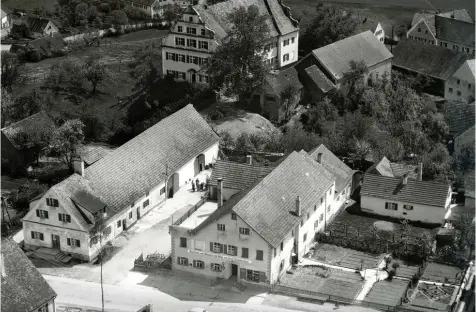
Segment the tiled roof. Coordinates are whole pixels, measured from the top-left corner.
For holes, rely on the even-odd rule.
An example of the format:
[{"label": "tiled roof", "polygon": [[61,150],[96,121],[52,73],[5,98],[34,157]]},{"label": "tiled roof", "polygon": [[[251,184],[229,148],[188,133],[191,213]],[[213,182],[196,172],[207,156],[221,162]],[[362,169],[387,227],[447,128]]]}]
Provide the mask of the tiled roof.
[{"label": "tiled roof", "polygon": [[469,170],[465,175],[464,188],[465,186],[465,197],[468,197],[475,198],[475,171],[473,170]]},{"label": "tiled roof", "polygon": [[81,158],[88,166],[103,158],[105,156],[114,150],[114,148],[110,146],[104,144],[100,144],[94,143],[93,144],[89,144],[85,146],[82,152]]},{"label": "tiled roof", "polygon": [[389,59],[393,56],[383,43],[378,40],[370,30],[365,32],[352,36],[312,51],[314,55],[327,70],[338,80],[344,77],[345,73],[350,70],[350,62],[355,61],[357,62],[362,61],[369,67],[373,66]]},{"label": "tiled roof", "polygon": [[282,93],[288,86],[292,86],[296,88],[296,90],[301,90],[303,87],[298,78],[298,74],[294,67],[289,67],[276,73],[272,73],[267,76],[266,80],[276,94],[280,97]]},{"label": "tiled roof", "polygon": [[217,186],[217,178],[223,178],[223,187],[233,189],[243,190],[249,188],[257,180],[269,174],[274,168],[269,166],[251,165],[244,163],[239,163],[221,160],[217,160],[214,166],[210,180],[210,185]]},{"label": "tiled roof", "polygon": [[449,190],[449,185],[444,183],[429,181],[408,180],[406,185],[402,185],[402,179],[371,174],[366,174],[364,178],[361,190],[361,195],[380,198],[388,200],[394,200],[409,203],[422,204],[432,206],[445,207],[447,197]]},{"label": "tiled roof", "polygon": [[226,33],[231,25],[228,20],[228,15],[241,6],[248,8],[253,5],[257,6],[260,14],[265,14],[268,18],[266,22],[269,29],[270,36],[273,37],[290,33],[299,30],[296,21],[286,15],[284,7],[276,0],[228,0],[204,7],[206,6],[197,5],[193,7],[200,17],[207,25],[207,27],[214,31],[218,38],[220,40],[226,36]]},{"label": "tiled roof", "polygon": [[440,16],[435,16],[436,37],[439,39],[448,41],[461,43],[467,45],[474,47],[475,43],[475,31],[474,33],[475,24],[457,20],[449,18],[445,18]]},{"label": "tiled roof", "polygon": [[303,210],[303,217],[306,213],[305,208],[312,208],[334,183],[334,177],[325,168],[317,163],[306,152],[302,151],[292,153],[269,174],[244,195],[233,207],[233,211],[264,239],[274,247],[280,244],[284,237],[300,222],[300,218],[294,214],[297,196],[300,196]]},{"label": "tiled roof", "polygon": [[31,32],[43,32],[50,21],[50,20],[37,17],[29,16],[27,20],[28,27]]},{"label": "tiled roof", "polygon": [[436,35],[435,22],[435,14],[431,13],[415,13],[415,14],[412,21],[411,26],[413,26],[418,23],[421,19],[424,19],[429,28],[434,35]]},{"label": "tiled roof", "polygon": [[394,59],[393,57],[392,65],[435,78],[444,80],[448,80],[464,63],[468,59],[468,55],[462,52],[452,50],[435,45],[423,44],[414,40],[404,40],[393,48]]},{"label": "tiled roof", "polygon": [[408,178],[417,179],[417,172],[418,166],[398,163],[391,162],[384,156],[380,161],[373,164],[366,172],[366,173],[382,175],[382,176],[402,178],[404,174],[408,174]]},{"label": "tiled roof", "polygon": [[325,75],[316,65],[313,65],[305,69],[306,74],[310,77],[310,78],[320,89],[323,93],[326,93],[335,88],[335,86]]},{"label": "tiled roof", "polygon": [[475,125],[475,103],[468,104],[457,102],[449,102],[446,108],[445,113],[445,120],[449,127],[449,133],[453,135],[463,132],[471,127]]},{"label": "tiled roof", "polygon": [[450,18],[461,21],[472,23],[474,23],[474,22],[469,13],[466,9],[460,9],[458,10],[454,10],[447,12],[439,14],[438,15],[446,18]]},{"label": "tiled roof", "polygon": [[6,275],[1,277],[1,312],[25,312],[38,310],[42,306],[52,299],[56,297],[57,295],[20,248],[12,239],[2,237],[1,246],[2,261]]},{"label": "tiled roof", "polygon": [[339,192],[345,188],[345,187],[352,178],[354,171],[336,156],[326,147],[323,144],[309,152],[309,154],[312,159],[317,160],[318,153],[322,153],[321,164],[335,177],[336,183],[336,191]]},{"label": "tiled roof", "polygon": [[91,186],[100,197],[107,205],[109,209],[118,212],[128,206],[137,199],[165,180],[166,166],[167,164],[169,175],[219,141],[218,136],[190,103],[182,109],[167,117],[107,155],[103,158],[85,169],[85,178],[91,182]]},{"label": "tiled roof", "polygon": [[[20,141],[21,139],[17,137],[17,134],[23,133],[30,134],[34,134],[40,130],[51,131],[51,132],[55,130],[55,124],[48,116],[45,112],[42,111],[32,115],[22,120],[12,124],[6,127],[1,130],[5,136],[12,144],[12,145],[18,149],[22,149],[22,144]],[[26,143],[27,146],[33,143]]]}]

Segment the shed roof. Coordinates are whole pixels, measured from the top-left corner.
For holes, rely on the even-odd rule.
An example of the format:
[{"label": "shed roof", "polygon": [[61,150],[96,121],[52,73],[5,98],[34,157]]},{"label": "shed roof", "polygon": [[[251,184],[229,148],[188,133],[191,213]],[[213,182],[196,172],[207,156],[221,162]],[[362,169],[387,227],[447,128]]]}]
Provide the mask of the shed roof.
[{"label": "shed roof", "polygon": [[240,163],[221,160],[217,160],[214,166],[210,180],[210,185],[217,186],[217,178],[223,178],[223,187],[233,189],[243,190],[248,188],[259,179],[269,174],[274,168],[270,166],[250,165],[245,163]]},{"label": "shed roof", "polygon": [[317,49],[313,50],[313,54],[326,69],[338,80],[343,78],[350,69],[350,62],[354,61],[358,62],[363,61],[368,68],[385,61],[393,57],[392,53],[390,53],[383,43],[378,40],[370,30],[353,36],[352,36]]},{"label": "shed roof", "polygon": [[327,93],[335,88],[335,86],[326,76],[316,65],[313,65],[309,67],[304,70],[309,77],[323,93]]},{"label": "shed roof", "polygon": [[1,250],[3,266],[6,275],[1,277],[1,312],[26,312],[38,310],[43,305],[57,296],[56,292],[53,290],[20,248],[12,239],[2,237],[1,244]]},{"label": "shed roof", "polygon": [[27,147],[32,145],[32,142],[23,143],[23,137],[18,135],[23,133],[28,135],[32,135],[40,131],[40,130],[49,132],[53,132],[56,127],[54,123],[43,110],[24,119],[5,127],[1,131],[16,149],[21,149],[25,146]]},{"label": "shed roof", "polygon": [[435,45],[426,44],[422,44],[414,40],[404,40],[397,45],[393,50],[394,57],[393,59],[392,66],[398,67],[424,75],[447,81],[463,64],[468,59],[468,55],[462,52],[452,50]]},{"label": "shed roof", "polygon": [[441,207],[445,207],[449,191],[449,185],[445,183],[430,181],[426,181],[408,180],[406,185],[402,185],[402,178],[397,178],[384,176],[367,173],[364,178],[361,190],[361,195],[397,201]]}]

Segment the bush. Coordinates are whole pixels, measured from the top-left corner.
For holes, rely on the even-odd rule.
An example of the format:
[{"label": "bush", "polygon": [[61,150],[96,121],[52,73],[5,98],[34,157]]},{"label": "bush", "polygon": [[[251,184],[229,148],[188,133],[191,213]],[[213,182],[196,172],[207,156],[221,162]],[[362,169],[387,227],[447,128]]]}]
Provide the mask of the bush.
[{"label": "bush", "polygon": [[19,211],[23,212],[27,212],[29,209],[29,203],[31,199],[47,191],[48,186],[35,181],[33,182],[28,182],[19,187],[18,191],[14,194],[12,203],[14,208]]},{"label": "bush", "polygon": [[210,119],[213,121],[215,121],[224,117],[224,115],[221,111],[217,105],[209,114]]}]

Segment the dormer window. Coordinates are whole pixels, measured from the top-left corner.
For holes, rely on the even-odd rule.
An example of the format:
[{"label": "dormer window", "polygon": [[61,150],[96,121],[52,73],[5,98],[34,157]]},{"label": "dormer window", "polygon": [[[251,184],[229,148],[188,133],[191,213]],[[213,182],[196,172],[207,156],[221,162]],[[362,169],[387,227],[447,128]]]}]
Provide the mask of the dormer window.
[{"label": "dormer window", "polygon": [[46,198],[46,204],[49,206],[54,207],[58,207],[59,205],[58,200],[56,199],[50,198]]}]

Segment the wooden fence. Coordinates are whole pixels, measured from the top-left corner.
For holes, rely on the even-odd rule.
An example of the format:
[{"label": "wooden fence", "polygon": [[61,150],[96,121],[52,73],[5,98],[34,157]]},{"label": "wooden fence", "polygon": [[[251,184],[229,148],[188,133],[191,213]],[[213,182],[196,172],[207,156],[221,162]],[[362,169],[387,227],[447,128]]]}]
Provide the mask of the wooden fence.
[{"label": "wooden fence", "polygon": [[171,254],[170,250],[167,254],[155,253],[147,255],[144,259],[144,257],[143,253],[136,259],[134,261],[134,268],[138,267],[141,268],[153,268],[160,269],[158,268],[169,269],[171,268],[168,268],[170,264],[166,261],[170,258]]}]

